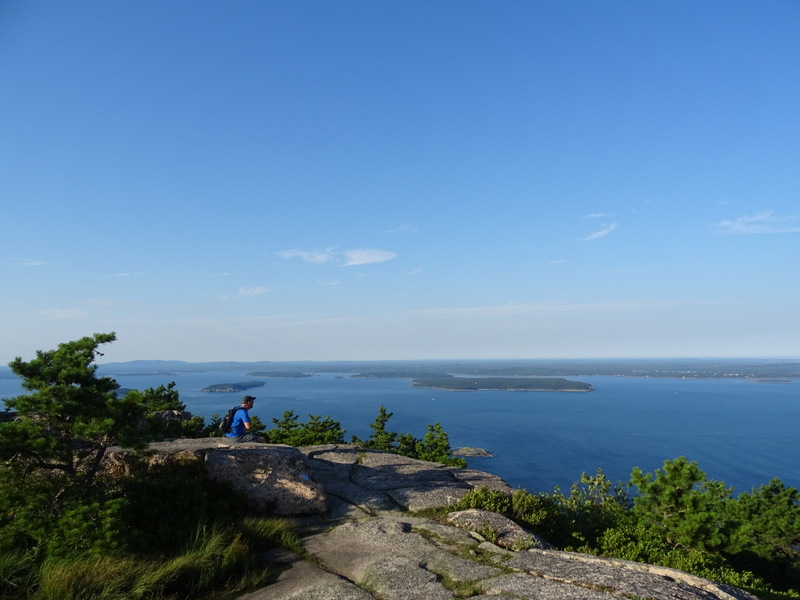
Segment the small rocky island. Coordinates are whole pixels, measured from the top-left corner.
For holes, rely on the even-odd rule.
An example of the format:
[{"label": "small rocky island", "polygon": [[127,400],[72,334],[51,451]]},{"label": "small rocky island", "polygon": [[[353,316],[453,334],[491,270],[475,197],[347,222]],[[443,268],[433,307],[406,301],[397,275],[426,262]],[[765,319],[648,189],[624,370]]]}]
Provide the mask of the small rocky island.
[{"label": "small rocky island", "polygon": [[412,380],[412,387],[440,389],[450,391],[553,391],[576,392],[589,392],[594,390],[593,386],[584,382],[572,381],[562,378],[528,377],[458,377],[449,376],[434,378],[420,378]]},{"label": "small rocky island", "polygon": [[455,457],[476,458],[487,458],[496,456],[490,451],[482,448],[470,447],[460,447],[452,450],[451,455]]},{"label": "small rocky island", "polygon": [[263,381],[245,381],[247,382],[229,383],[223,383],[215,384],[204,387],[201,391],[206,392],[238,392],[257,387],[260,387],[265,385]]}]

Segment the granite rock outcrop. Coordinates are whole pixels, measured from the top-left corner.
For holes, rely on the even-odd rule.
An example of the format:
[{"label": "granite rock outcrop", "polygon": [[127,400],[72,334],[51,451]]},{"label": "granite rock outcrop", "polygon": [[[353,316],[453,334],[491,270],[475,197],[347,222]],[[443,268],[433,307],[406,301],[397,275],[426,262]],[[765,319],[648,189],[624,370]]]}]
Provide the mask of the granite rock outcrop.
[{"label": "granite rock outcrop", "polygon": [[[247,494],[253,506],[294,518],[306,552],[301,558],[285,551],[274,551],[266,558],[283,569],[274,584],[239,596],[237,600],[454,600],[461,597],[476,600],[576,599],[583,600],[758,600],[750,593],[672,569],[551,549],[548,542],[501,516],[487,511],[471,510],[450,513],[446,524],[420,515],[419,510],[450,506],[472,489],[485,486],[511,493],[512,489],[500,478],[480,471],[457,468],[349,446],[330,445],[299,448],[262,444],[230,444],[218,438],[152,444],[153,460],[177,460],[181,456],[204,461],[212,478],[224,479]],[[125,468],[125,452],[115,449],[107,457],[108,468]]]}]

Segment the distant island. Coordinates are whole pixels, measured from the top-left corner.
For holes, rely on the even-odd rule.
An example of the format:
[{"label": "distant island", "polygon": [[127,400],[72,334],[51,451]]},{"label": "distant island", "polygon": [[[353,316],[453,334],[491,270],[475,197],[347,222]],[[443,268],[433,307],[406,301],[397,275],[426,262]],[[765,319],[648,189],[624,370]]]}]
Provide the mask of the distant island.
[{"label": "distant island", "polygon": [[247,375],[250,376],[270,378],[299,378],[312,377],[312,374],[299,371],[256,371],[254,372],[248,372]]},{"label": "distant island", "polygon": [[[318,361],[194,362],[143,360],[99,365],[99,372],[107,376],[138,374],[163,374],[170,376],[188,373],[233,371],[248,372],[248,376],[272,377],[285,374],[308,376],[325,373],[358,378],[433,378],[449,374],[465,377],[574,377],[618,376],[652,378],[701,379],[748,379],[766,383],[800,382],[800,359],[736,358],[619,358],[606,359],[428,360],[346,361]],[[9,368],[0,365],[0,378],[16,379]]]},{"label": "distant island", "polygon": [[261,381],[245,381],[247,382],[231,383],[222,383],[206,386],[200,391],[207,392],[238,392],[257,387],[260,387],[266,385]]},{"label": "distant island", "polygon": [[575,392],[589,392],[594,390],[593,386],[586,383],[559,378],[509,378],[487,377],[478,378],[470,377],[457,377],[448,376],[435,378],[421,378],[412,380],[412,387],[440,389],[450,391],[552,391]]}]

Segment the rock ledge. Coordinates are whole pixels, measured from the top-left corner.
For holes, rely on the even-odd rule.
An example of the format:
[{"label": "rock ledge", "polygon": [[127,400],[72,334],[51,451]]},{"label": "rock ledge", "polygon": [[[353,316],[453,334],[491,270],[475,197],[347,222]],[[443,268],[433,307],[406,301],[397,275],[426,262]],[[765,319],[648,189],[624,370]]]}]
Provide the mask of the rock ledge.
[{"label": "rock ledge", "polygon": [[[750,593],[675,570],[637,563],[552,550],[547,542],[498,514],[474,510],[451,513],[448,524],[410,515],[409,511],[451,505],[474,487],[486,486],[512,493],[512,489],[500,478],[480,471],[454,468],[386,453],[364,451],[349,445],[310,446],[298,449],[279,445],[253,444],[230,444],[217,438],[151,444],[158,460],[170,460],[179,456],[205,461],[212,477],[225,479],[248,494],[253,505],[279,514],[294,515],[301,530],[307,561],[283,551],[270,554],[269,559],[286,567],[274,584],[240,596],[237,600],[453,600],[466,597],[476,600],[631,600],[758,600]],[[106,457],[111,468],[125,468],[124,451],[114,450]]]}]

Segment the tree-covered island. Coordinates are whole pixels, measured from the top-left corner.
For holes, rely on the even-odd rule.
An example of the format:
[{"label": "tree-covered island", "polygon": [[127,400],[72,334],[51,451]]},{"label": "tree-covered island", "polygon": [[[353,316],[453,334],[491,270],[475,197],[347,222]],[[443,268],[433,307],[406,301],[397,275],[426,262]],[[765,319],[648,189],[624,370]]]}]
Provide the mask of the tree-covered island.
[{"label": "tree-covered island", "polygon": [[526,378],[514,377],[510,378],[494,377],[481,377],[483,378],[446,376],[433,378],[417,378],[412,381],[412,387],[440,389],[451,391],[552,391],[575,392],[589,392],[594,390],[593,386],[584,382],[572,381],[562,378]]},{"label": "tree-covered island", "polygon": [[208,392],[238,392],[257,387],[260,387],[266,385],[261,381],[245,381],[247,382],[231,383],[225,383],[215,384],[204,387],[201,391]]}]

